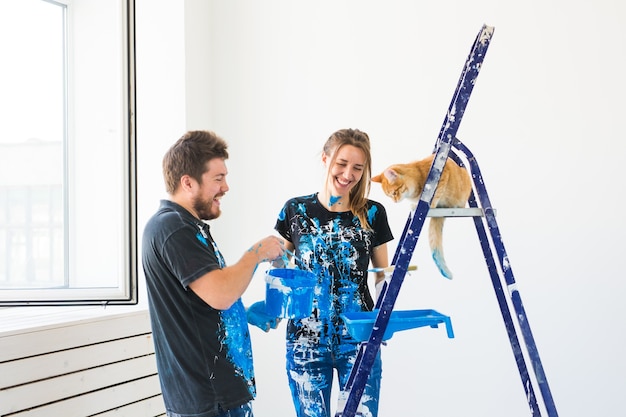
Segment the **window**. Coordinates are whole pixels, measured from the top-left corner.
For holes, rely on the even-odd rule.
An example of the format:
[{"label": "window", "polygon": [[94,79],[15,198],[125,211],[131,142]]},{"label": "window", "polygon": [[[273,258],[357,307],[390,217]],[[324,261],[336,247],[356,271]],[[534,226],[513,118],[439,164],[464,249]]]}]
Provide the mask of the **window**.
[{"label": "window", "polygon": [[0,305],[111,304],[131,304],[137,302],[137,264],[134,93],[134,0],[20,0],[5,3],[0,18],[0,51],[3,63],[0,67],[0,198]]}]

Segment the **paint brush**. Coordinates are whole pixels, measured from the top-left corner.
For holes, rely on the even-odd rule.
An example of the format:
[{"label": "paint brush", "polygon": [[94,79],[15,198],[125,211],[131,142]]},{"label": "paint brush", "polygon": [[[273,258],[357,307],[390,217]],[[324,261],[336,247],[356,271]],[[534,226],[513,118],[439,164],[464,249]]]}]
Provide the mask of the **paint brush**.
[{"label": "paint brush", "polygon": [[303,265],[303,263],[300,258],[298,258],[295,254],[295,253],[288,249],[285,249],[285,253],[292,257],[295,263],[300,264],[298,265]]},{"label": "paint brush", "polygon": [[[394,271],[396,265],[392,265],[387,267],[383,268],[380,267],[368,269],[368,272],[379,272],[390,273]],[[407,269],[407,272],[417,270],[417,266],[415,265],[409,265]]]}]

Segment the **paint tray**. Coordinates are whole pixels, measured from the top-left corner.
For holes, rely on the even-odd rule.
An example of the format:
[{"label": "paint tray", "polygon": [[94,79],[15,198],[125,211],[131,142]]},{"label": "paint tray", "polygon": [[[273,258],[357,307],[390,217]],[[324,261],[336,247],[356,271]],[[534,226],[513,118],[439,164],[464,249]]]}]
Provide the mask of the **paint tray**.
[{"label": "paint tray", "polygon": [[[445,324],[448,338],[454,338],[454,335],[450,318],[434,310],[407,310],[405,311],[392,311],[391,315],[382,339],[384,341],[390,339],[395,332],[428,326],[432,328],[437,328],[439,324]],[[379,309],[373,311],[355,312],[345,313],[341,315],[351,336],[358,341],[365,341],[369,340]]]}]

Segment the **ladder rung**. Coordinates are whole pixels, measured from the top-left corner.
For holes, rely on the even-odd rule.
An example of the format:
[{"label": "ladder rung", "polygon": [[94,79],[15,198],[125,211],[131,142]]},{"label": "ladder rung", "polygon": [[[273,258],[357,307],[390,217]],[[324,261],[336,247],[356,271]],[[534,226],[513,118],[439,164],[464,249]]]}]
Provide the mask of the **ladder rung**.
[{"label": "ladder rung", "polygon": [[[431,208],[428,212],[427,217],[484,217],[484,212],[482,208]],[[494,215],[496,215],[496,211],[497,210],[493,209]]]}]

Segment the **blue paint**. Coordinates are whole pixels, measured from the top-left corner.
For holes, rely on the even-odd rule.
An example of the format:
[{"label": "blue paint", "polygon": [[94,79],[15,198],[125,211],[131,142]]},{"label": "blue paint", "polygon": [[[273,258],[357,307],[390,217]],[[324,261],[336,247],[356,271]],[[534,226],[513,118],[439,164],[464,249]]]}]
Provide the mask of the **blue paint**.
[{"label": "blue paint", "polygon": [[329,206],[331,207],[339,201],[342,197],[340,196],[330,196],[329,202]]},{"label": "blue paint", "polygon": [[[238,299],[228,310],[220,311],[221,321],[220,333],[224,336],[219,341],[227,350],[228,354],[227,358],[234,366],[238,375],[243,375],[248,383],[247,387],[252,395],[256,396],[256,390],[254,384],[254,372],[252,358],[252,350],[246,311],[241,299]],[[214,252],[221,268],[226,267],[226,263],[216,243],[211,240]]]},{"label": "blue paint", "polygon": [[198,233],[197,232],[196,237],[204,246],[208,247],[208,243],[206,239],[201,233]]},{"label": "blue paint", "polygon": [[[367,291],[367,270],[378,231],[379,218],[383,209],[368,210],[369,221],[376,226],[376,230],[364,228],[358,218],[348,210],[335,213],[326,209],[327,203],[338,204],[339,197],[327,198],[326,202],[321,201],[318,193],[290,199],[283,209],[284,214],[275,228],[282,234],[290,237],[299,258],[298,267],[311,272],[317,277],[311,315],[303,319],[291,320],[287,323],[287,342],[286,351],[287,373],[297,416],[329,417],[330,413],[331,388],[336,374],[340,388],[344,386],[355,362],[359,345],[350,335],[341,317],[341,313],[369,310],[373,303]],[[363,416],[373,417],[377,415],[380,381],[380,372],[373,371],[367,379],[372,382],[364,388],[360,406],[363,410]],[[381,233],[387,238],[387,230],[380,226]]]},{"label": "blue paint", "polygon": [[432,255],[432,257],[441,274],[446,278],[448,279],[452,279],[453,275],[452,273],[447,266],[445,262],[445,260],[441,251],[437,250],[433,250]]},{"label": "blue paint", "polygon": [[[368,375],[371,371],[376,356],[379,352],[380,345],[391,315],[392,310],[402,283],[404,279],[403,272],[407,270],[410,261],[427,213],[444,164],[447,159],[451,141],[455,136],[484,57],[490,39],[494,28],[484,25],[477,37],[465,64],[451,103],[441,128],[435,148],[436,158],[429,172],[423,192],[413,214],[409,218],[406,225],[392,261],[398,268],[394,269],[389,286],[382,301],[368,342],[361,345],[358,361],[353,368],[350,376],[348,385],[349,393],[344,410],[340,415],[344,417],[352,417],[356,415],[358,403]],[[433,253],[436,262],[437,254]]]},{"label": "blue paint", "polygon": [[211,240],[214,251],[214,252],[218,260],[219,266],[222,268],[226,267],[226,263],[217,245],[213,240],[212,242]]},{"label": "blue paint", "polygon": [[263,301],[258,301],[249,306],[246,311],[248,323],[257,327],[266,332],[277,327],[280,321],[280,318],[266,313],[266,300],[261,300]]},{"label": "blue paint", "polygon": [[326,223],[321,223],[319,218],[309,218],[307,224],[308,233],[302,236],[298,243],[299,256],[302,261],[300,267],[309,270],[319,277],[319,285],[316,291],[314,306],[317,310],[318,317],[334,323],[333,330],[321,335],[321,342],[330,340],[334,333],[343,333],[343,323],[338,317],[337,312],[344,311],[360,311],[364,309],[363,300],[359,293],[359,282],[364,275],[362,262],[359,247],[371,245],[371,234],[359,226],[347,228],[341,224],[339,218],[329,219]]},{"label": "blue paint", "polygon": [[254,379],[254,372],[252,358],[252,350],[250,336],[247,324],[247,317],[245,309],[240,299],[232,306],[227,310],[221,312],[222,320],[224,327],[224,339],[220,342],[227,347],[228,355],[228,359],[234,364],[237,375],[242,375],[248,383],[248,388],[253,397],[256,393],[253,383]]},{"label": "blue paint", "polygon": [[299,319],[309,317],[313,309],[312,306],[314,292],[317,282],[317,276],[306,270],[282,268],[275,268],[267,271],[266,276],[266,296],[264,306],[265,312],[272,317],[276,317],[294,319]]},{"label": "blue paint", "polygon": [[[298,343],[288,349],[287,354],[288,369],[292,369],[289,380],[289,384],[296,408],[296,417],[330,417],[331,401],[331,389],[333,382],[333,375],[331,371],[325,372],[320,372],[320,363],[336,364],[340,387],[345,385],[347,376],[354,365],[355,345],[343,345],[338,348],[325,348],[315,349]],[[362,395],[362,402],[359,406],[359,416],[372,417],[378,414],[378,400],[380,391],[381,361],[379,353],[373,365]],[[343,404],[341,398],[344,393],[339,393],[337,411],[341,411]]]},{"label": "blue paint", "polygon": [[368,218],[368,223],[371,225],[373,222],[376,214],[378,210],[377,206],[373,205],[372,205],[367,214]]}]

